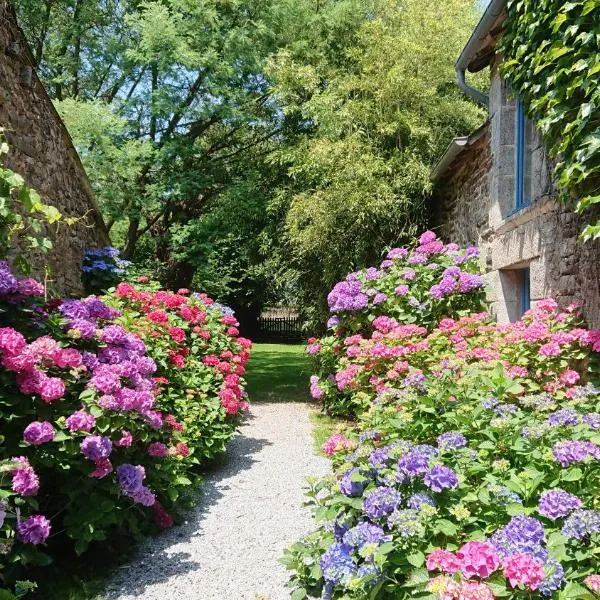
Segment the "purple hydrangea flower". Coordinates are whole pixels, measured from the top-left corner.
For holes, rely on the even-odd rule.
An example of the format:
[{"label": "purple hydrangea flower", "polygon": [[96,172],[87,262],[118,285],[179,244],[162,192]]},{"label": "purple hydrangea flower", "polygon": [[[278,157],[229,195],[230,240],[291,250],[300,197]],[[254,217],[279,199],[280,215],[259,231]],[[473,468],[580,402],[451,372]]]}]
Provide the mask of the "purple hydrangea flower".
[{"label": "purple hydrangea flower", "polygon": [[524,547],[540,546],[544,540],[544,529],[542,525],[537,519],[523,515],[515,515],[502,530],[510,543]]},{"label": "purple hydrangea flower", "polygon": [[465,446],[467,443],[465,436],[459,432],[454,431],[441,434],[437,439],[437,443],[440,449],[454,449]]},{"label": "purple hydrangea flower", "polygon": [[566,408],[557,411],[553,413],[548,417],[547,421],[549,425],[553,427],[564,426],[573,426],[579,424],[579,417],[576,411],[572,409]]},{"label": "purple hydrangea flower", "polygon": [[130,495],[134,494],[142,487],[145,476],[145,470],[143,466],[140,465],[124,464],[117,467],[117,475],[121,489],[125,494]]},{"label": "purple hydrangea flower", "polygon": [[34,421],[25,428],[23,436],[24,441],[32,445],[40,445],[52,441],[56,433],[52,425],[46,421]]},{"label": "purple hydrangea flower", "polygon": [[156,501],[155,495],[153,494],[151,490],[144,486],[142,486],[130,496],[135,502],[144,506],[149,507],[154,505]]},{"label": "purple hydrangea flower", "polygon": [[59,312],[65,317],[69,319],[88,319],[91,317],[89,310],[84,302],[80,300],[68,299],[63,301],[59,308]]},{"label": "purple hydrangea flower", "polygon": [[430,457],[418,451],[412,450],[401,457],[398,462],[397,467],[400,474],[413,478],[426,473],[429,467],[429,463]]},{"label": "purple hydrangea flower", "polygon": [[567,492],[559,488],[547,490],[541,494],[538,505],[538,510],[542,515],[552,519],[556,519],[560,517],[565,517],[575,510],[581,508],[582,502],[578,497]]},{"label": "purple hydrangea flower", "polygon": [[385,468],[389,459],[389,448],[385,447],[377,448],[371,452],[368,460],[370,465],[377,469]]},{"label": "purple hydrangea flower", "polygon": [[560,463],[563,468],[567,467],[571,464],[584,461],[589,458],[600,459],[600,447],[593,443],[588,441],[570,440],[556,442],[552,450],[553,455],[556,461]]},{"label": "purple hydrangea flower", "polygon": [[96,333],[96,327],[95,323],[89,320],[85,319],[75,318],[77,319],[72,319],[67,322],[66,329],[75,331],[80,338],[85,339],[90,339],[94,337]]},{"label": "purple hydrangea flower", "polygon": [[86,437],[81,443],[80,448],[82,453],[87,459],[95,461],[101,458],[106,458],[112,453],[112,443],[110,439],[103,436],[94,435]]},{"label": "purple hydrangea flower", "polygon": [[327,327],[328,329],[332,329],[336,327],[340,324],[340,318],[336,316],[332,316],[327,322]]},{"label": "purple hydrangea flower", "polygon": [[17,528],[17,534],[19,539],[23,542],[28,544],[37,545],[45,542],[49,535],[51,530],[51,525],[49,520],[43,515],[34,515],[29,517],[25,520],[18,523]]},{"label": "purple hydrangea flower", "polygon": [[589,427],[594,430],[600,430],[600,413],[590,413],[583,416],[582,420],[584,424],[585,424]]},{"label": "purple hydrangea flower", "polygon": [[366,496],[363,502],[363,511],[370,519],[374,520],[388,515],[395,511],[400,504],[402,497],[399,491],[389,487],[382,486],[371,490]]},{"label": "purple hydrangea flower", "polygon": [[454,471],[443,465],[435,465],[425,474],[424,481],[425,485],[435,492],[440,492],[444,489],[449,489],[457,487],[458,483],[458,477]]},{"label": "purple hydrangea flower", "polygon": [[7,295],[15,293],[17,286],[17,280],[15,276],[11,273],[10,267],[6,261],[2,260],[0,263],[0,295]]}]

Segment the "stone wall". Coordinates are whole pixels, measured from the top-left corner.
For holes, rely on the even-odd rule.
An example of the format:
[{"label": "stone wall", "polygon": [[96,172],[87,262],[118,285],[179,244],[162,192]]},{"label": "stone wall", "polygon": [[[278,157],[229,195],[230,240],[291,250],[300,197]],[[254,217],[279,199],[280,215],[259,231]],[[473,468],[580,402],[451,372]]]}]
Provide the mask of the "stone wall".
[{"label": "stone wall", "polygon": [[432,205],[432,216],[436,230],[442,239],[455,242],[462,246],[479,245],[481,241],[481,232],[487,228],[489,207],[491,162],[489,126],[485,126],[475,140],[467,146],[446,172],[450,175],[441,181],[436,190],[435,200]]},{"label": "stone wall", "polygon": [[[108,243],[108,235],[95,201],[89,182],[66,129],[35,72],[33,57],[17,24],[12,7],[4,0],[0,0],[0,123],[11,149],[6,166],[21,174],[29,186],[37,190],[46,202],[55,206],[67,217],[83,217],[78,224],[71,226],[61,225],[58,231],[50,234],[54,247],[49,260],[51,287],[62,293],[77,293],[81,291],[80,269],[83,253],[86,248],[103,246]],[[41,265],[34,262],[34,269],[40,275]]]},{"label": "stone wall", "polygon": [[493,66],[490,99],[490,125],[476,141],[468,143],[437,183],[432,205],[433,220],[438,232],[447,241],[453,241],[462,245],[474,243],[480,247],[482,264],[487,274],[488,298],[492,311],[501,322],[516,320],[520,315],[519,270],[528,267],[530,271],[530,298],[532,303],[547,297],[555,297],[562,307],[574,302],[582,305],[587,322],[593,327],[600,327],[600,240],[585,243],[578,238],[585,221],[563,204],[556,201],[549,174],[548,159],[540,143],[533,148],[533,203],[517,212],[511,211],[514,194],[514,102]]}]

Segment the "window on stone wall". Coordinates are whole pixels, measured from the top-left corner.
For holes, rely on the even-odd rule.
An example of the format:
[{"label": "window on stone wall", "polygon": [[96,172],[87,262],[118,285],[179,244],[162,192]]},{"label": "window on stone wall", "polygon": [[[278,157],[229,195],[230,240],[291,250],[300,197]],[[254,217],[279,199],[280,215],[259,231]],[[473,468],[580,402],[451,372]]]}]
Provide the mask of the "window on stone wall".
[{"label": "window on stone wall", "polygon": [[501,293],[501,303],[505,306],[501,307],[500,314],[505,316],[501,319],[513,322],[519,320],[522,316],[530,307],[531,298],[530,291],[530,270],[528,265],[524,265],[519,268],[504,269],[500,271]]},{"label": "window on stone wall", "polygon": [[525,113],[524,106],[521,100],[517,99],[515,110],[516,119],[515,128],[515,199],[514,210],[517,211],[531,204],[533,197],[533,172],[532,165],[535,128],[532,122],[526,117]]}]

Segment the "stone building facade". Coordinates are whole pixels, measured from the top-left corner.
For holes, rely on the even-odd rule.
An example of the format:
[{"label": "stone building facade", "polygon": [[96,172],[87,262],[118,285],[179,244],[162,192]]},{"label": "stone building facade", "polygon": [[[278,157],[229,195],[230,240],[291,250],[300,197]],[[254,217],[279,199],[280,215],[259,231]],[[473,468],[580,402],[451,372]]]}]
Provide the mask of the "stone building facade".
[{"label": "stone building facade", "polygon": [[[471,136],[455,139],[434,171],[435,192],[432,207],[434,224],[443,238],[463,244],[475,244],[480,247],[482,263],[485,269],[491,310],[501,322],[516,321],[527,308],[543,298],[553,297],[563,306],[573,303],[581,304],[587,322],[594,327],[600,326],[600,241],[584,242],[578,238],[583,226],[583,219],[558,200],[552,177],[552,166],[536,129],[523,115],[523,109],[499,74],[500,58],[494,49],[505,18],[505,0],[493,0],[458,63],[474,72],[490,66],[491,83],[488,101],[489,115],[486,124]],[[480,100],[480,92],[474,91],[473,96]],[[469,93],[462,74],[463,89]]]},{"label": "stone building facade", "polygon": [[[62,293],[77,293],[81,291],[81,262],[85,248],[105,246],[109,241],[108,234],[83,167],[69,135],[36,73],[33,56],[17,23],[13,9],[7,1],[0,0],[0,125],[11,148],[6,166],[22,175],[28,185],[38,191],[46,203],[53,205],[67,217],[80,217],[79,223],[71,226],[61,224],[58,232],[48,232],[53,242],[53,250],[48,260],[52,287]],[[34,271],[40,274],[42,265],[33,262]]]}]

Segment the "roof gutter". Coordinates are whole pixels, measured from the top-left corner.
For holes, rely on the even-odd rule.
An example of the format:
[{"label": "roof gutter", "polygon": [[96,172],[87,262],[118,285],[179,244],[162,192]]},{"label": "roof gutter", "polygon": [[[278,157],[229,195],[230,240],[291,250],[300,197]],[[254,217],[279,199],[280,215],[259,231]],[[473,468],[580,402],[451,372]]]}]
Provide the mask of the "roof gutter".
[{"label": "roof gutter", "polygon": [[464,93],[472,98],[478,103],[488,106],[489,100],[489,96],[474,88],[466,82],[466,72],[482,43],[488,35],[497,18],[501,15],[506,6],[507,0],[492,0],[484,13],[457,61],[455,66],[456,70],[456,81],[459,87]]}]

